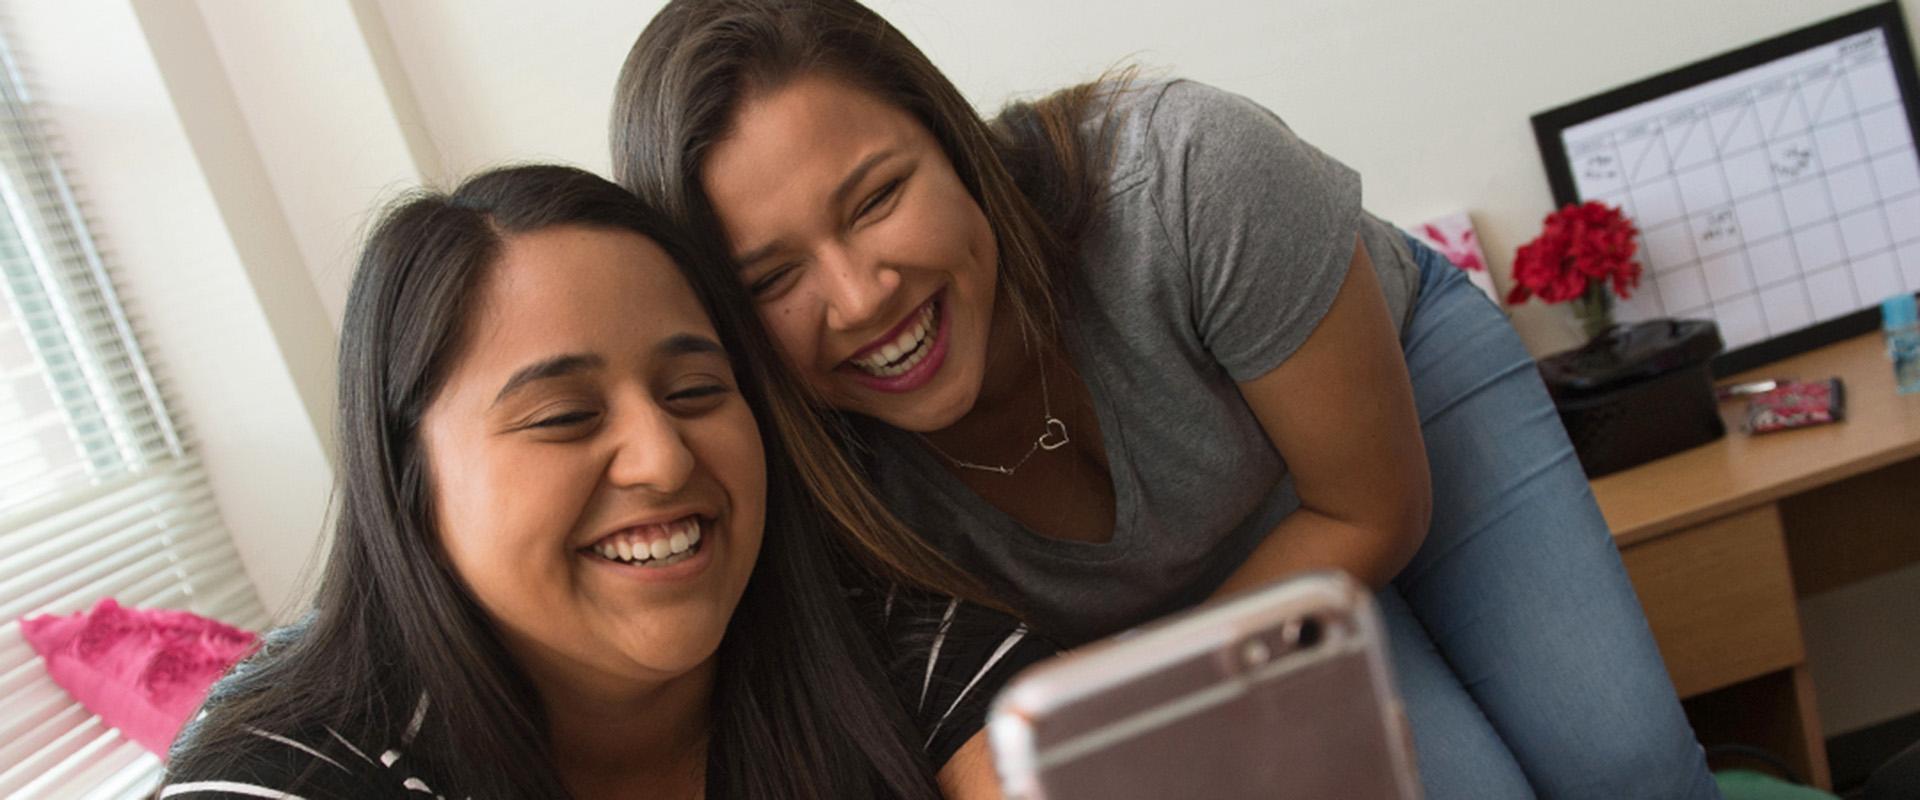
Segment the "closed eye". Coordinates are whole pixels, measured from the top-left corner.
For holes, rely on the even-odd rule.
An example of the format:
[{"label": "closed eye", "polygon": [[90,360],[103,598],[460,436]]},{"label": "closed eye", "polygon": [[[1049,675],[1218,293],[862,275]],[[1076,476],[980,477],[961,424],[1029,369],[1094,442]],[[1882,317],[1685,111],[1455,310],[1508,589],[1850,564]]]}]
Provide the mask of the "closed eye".
[{"label": "closed eye", "polygon": [[724,385],[714,384],[693,387],[677,391],[666,396],[668,401],[695,400],[724,394],[729,392],[730,388]]},{"label": "closed eye", "polygon": [[528,428],[543,429],[564,428],[589,422],[597,416],[597,412],[585,411],[574,411],[555,415],[539,419],[527,425]]},{"label": "closed eye", "polygon": [[856,213],[855,218],[860,219],[868,216],[897,194],[902,182],[901,180],[895,179],[885,184],[868,199]]},{"label": "closed eye", "polygon": [[666,395],[664,404],[672,413],[689,418],[697,417],[716,410],[727,404],[727,397],[733,393],[733,387],[723,382],[705,382],[688,385],[684,388],[672,391]]},{"label": "closed eye", "polygon": [[790,262],[779,266],[769,271],[751,283],[749,287],[750,293],[755,296],[760,296],[777,287],[781,280],[798,267],[798,262]]}]

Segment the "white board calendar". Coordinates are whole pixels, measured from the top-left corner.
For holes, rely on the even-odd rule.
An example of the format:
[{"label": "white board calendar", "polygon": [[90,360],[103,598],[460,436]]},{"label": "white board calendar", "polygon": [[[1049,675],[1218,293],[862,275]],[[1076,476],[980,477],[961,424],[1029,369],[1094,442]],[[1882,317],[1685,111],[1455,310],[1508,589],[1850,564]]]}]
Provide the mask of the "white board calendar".
[{"label": "white board calendar", "polygon": [[[1641,230],[1642,283],[1633,297],[1616,305],[1616,319],[1623,322],[1664,317],[1713,319],[1731,351],[1758,346],[1865,313],[1893,294],[1920,292],[1920,159],[1914,134],[1913,63],[1896,7],[1888,3],[1535,117],[1535,125],[1559,202],[1597,200],[1619,207]],[[1875,24],[1834,25],[1870,13]]]}]

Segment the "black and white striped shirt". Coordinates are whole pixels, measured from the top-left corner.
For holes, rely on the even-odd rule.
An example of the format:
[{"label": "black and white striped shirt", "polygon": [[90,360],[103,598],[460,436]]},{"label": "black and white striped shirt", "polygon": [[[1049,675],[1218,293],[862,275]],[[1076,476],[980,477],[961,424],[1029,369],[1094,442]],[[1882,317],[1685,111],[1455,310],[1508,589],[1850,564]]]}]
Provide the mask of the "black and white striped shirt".
[{"label": "black and white striped shirt", "polygon": [[[853,592],[853,601],[869,619],[880,620],[889,648],[889,670],[896,691],[912,713],[931,764],[938,768],[981,728],[992,697],[1017,671],[1056,652],[1009,616],[948,598],[891,590],[882,594]],[[257,738],[252,749],[226,761],[221,774],[174,774],[157,797],[208,800],[216,798],[278,798],[288,800],[468,798],[473,787],[458,787],[426,772],[419,759],[408,755],[432,705],[422,696],[406,726],[393,726],[399,733],[392,742],[352,741],[327,725],[305,732],[249,731]]]}]

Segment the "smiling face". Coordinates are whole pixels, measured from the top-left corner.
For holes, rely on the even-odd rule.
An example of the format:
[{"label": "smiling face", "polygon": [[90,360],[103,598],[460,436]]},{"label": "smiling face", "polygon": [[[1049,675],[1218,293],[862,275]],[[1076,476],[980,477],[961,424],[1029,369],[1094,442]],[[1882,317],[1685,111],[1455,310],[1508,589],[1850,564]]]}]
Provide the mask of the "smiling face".
[{"label": "smiling face", "polygon": [[948,427],[974,407],[986,372],[995,301],[997,244],[990,225],[938,142],[915,117],[868,92],[825,75],[797,77],[774,90],[746,95],[727,136],[715,145],[703,164],[704,186],[770,333],[795,372],[834,407],[867,415],[903,429],[926,432]]},{"label": "smiling face", "polygon": [[751,573],[761,544],[767,474],[758,430],[709,319],[686,282],[660,247],[632,232],[563,226],[512,236],[477,287],[456,357],[421,423],[438,541],[454,571],[499,629],[508,647],[534,680],[619,690],[673,680],[699,668],[713,656]]}]

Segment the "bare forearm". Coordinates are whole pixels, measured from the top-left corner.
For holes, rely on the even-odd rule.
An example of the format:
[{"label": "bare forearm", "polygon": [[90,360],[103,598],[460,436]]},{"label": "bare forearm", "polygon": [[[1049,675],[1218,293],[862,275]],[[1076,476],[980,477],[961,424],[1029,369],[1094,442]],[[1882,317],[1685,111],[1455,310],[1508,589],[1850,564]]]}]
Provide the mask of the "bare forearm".
[{"label": "bare forearm", "polygon": [[1285,518],[1213,594],[1215,598],[1268,583],[1298,572],[1336,568],[1375,589],[1385,586],[1411,559],[1425,534],[1424,511],[1392,531],[1346,522],[1304,507]]},{"label": "bare forearm", "polygon": [[985,731],[981,730],[972,736],[938,772],[937,779],[943,797],[947,800],[998,800],[1002,797],[995,775]]},{"label": "bare forearm", "polygon": [[1285,461],[1303,506],[1278,524],[1217,593],[1231,593],[1308,569],[1339,569],[1374,588],[1382,587],[1412,559],[1428,528],[1431,505],[1431,480],[1411,384],[1393,322],[1364,246],[1357,241],[1348,276],[1330,308],[1304,346],[1267,374],[1241,383],[1241,391]]}]

